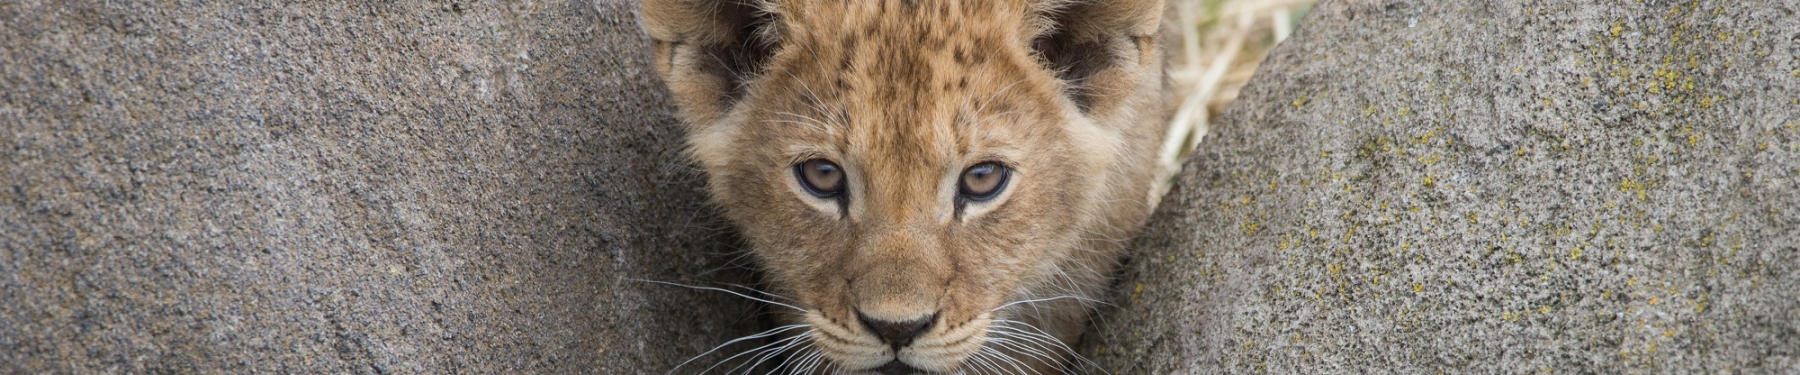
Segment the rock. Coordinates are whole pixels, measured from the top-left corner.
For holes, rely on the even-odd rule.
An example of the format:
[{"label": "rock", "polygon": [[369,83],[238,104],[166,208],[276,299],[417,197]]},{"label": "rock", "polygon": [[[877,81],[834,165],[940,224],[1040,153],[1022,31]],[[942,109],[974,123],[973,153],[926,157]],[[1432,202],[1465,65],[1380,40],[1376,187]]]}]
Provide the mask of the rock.
[{"label": "rock", "polygon": [[0,369],[0,373],[541,373],[662,374],[678,362],[753,329],[756,305],[729,295],[633,281],[640,278],[712,286],[752,281],[733,262],[733,246],[705,205],[700,180],[682,155],[680,127],[649,63],[651,45],[636,21],[635,1],[470,2],[73,2],[26,0],[0,3]]},{"label": "rock", "polygon": [[1485,373],[1490,372],[1619,373],[1800,373],[1800,13],[1798,1],[1414,1],[1327,1],[1314,9],[1294,36],[1277,48],[1182,173],[1134,249],[1116,299],[1084,343],[1085,354],[1115,374],[1226,373]]}]

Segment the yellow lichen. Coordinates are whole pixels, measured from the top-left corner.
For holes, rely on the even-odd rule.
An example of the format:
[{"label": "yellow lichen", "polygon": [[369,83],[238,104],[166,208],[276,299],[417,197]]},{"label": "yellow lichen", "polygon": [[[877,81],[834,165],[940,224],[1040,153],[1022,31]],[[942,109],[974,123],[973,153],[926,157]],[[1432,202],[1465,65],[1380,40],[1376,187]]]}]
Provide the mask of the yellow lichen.
[{"label": "yellow lichen", "polygon": [[1438,154],[1430,154],[1432,155],[1427,155],[1420,158],[1419,162],[1426,165],[1433,165],[1443,159],[1442,155]]}]

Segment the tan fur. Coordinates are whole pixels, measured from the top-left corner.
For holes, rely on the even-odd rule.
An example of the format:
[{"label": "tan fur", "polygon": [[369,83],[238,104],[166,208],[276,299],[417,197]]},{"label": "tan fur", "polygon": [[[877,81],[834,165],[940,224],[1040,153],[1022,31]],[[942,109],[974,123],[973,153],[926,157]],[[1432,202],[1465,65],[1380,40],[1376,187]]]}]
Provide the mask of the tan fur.
[{"label": "tan fur", "polygon": [[[771,292],[791,297],[802,310],[783,318],[806,326],[809,336],[792,360],[804,361],[813,350],[826,360],[821,368],[858,374],[896,359],[931,373],[1026,372],[1020,363],[1046,373],[1074,369],[1061,345],[1078,339],[1090,306],[1114,270],[1119,250],[1149,212],[1148,194],[1168,103],[1164,84],[1161,0],[1026,1],[1022,0],[773,0],[767,1],[645,0],[643,8],[647,29],[657,42],[658,66],[688,125],[693,155],[708,173],[711,196],[746,236],[772,284]],[[1000,197],[956,210],[957,180],[964,169],[982,162],[1004,162],[1015,170]],[[792,171],[795,164],[817,157],[841,164],[847,175],[847,208],[804,192]],[[858,312],[871,318],[897,321],[937,315],[936,325],[897,354],[857,321]],[[1042,55],[1033,52],[1033,41],[1056,32],[1068,49]],[[1060,57],[1085,70],[1079,83],[1060,78],[1052,61]],[[1055,338],[1034,343],[1016,331],[1039,331]],[[997,308],[1015,301],[1061,298]],[[1022,344],[1053,358],[1021,351]],[[996,318],[1022,322],[997,325]],[[767,52],[768,58],[740,58]]]}]

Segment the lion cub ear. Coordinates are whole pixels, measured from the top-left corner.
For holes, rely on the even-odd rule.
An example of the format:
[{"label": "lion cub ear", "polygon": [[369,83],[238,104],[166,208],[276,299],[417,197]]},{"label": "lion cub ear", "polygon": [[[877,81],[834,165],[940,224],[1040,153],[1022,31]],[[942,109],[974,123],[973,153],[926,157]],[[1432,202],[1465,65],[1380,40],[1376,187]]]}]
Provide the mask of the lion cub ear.
[{"label": "lion cub ear", "polygon": [[758,7],[759,0],[643,0],[642,5],[643,22],[656,45],[656,67],[680,107],[680,116],[690,124],[709,124],[721,118],[735,102],[743,96],[745,83],[756,76],[778,45],[767,30],[774,20],[773,15]]},{"label": "lion cub ear", "polygon": [[1139,98],[1123,94],[1138,91],[1138,85],[1160,78],[1165,58],[1161,39],[1165,6],[1164,0],[1109,0],[1063,1],[1050,1],[1040,13],[1042,17],[1032,47],[1048,67],[1067,83],[1067,94],[1083,112],[1093,114],[1108,113]]}]

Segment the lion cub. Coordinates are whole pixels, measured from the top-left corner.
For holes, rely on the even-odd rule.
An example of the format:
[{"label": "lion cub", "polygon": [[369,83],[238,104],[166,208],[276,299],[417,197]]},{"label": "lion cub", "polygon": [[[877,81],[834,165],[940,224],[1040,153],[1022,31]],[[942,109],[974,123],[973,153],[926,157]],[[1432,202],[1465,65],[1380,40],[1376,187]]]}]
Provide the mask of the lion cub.
[{"label": "lion cub", "polygon": [[692,154],[708,174],[710,195],[745,235],[780,301],[789,325],[769,332],[789,334],[769,346],[763,367],[779,373],[1054,373],[1080,370],[1069,345],[1079,338],[1092,304],[1104,290],[1123,244],[1141,225],[1152,206],[1150,189],[1167,114],[1161,0],[645,0],[642,11],[657,48],[656,66],[679,105],[679,116],[687,123]]}]

